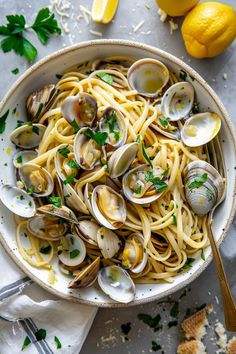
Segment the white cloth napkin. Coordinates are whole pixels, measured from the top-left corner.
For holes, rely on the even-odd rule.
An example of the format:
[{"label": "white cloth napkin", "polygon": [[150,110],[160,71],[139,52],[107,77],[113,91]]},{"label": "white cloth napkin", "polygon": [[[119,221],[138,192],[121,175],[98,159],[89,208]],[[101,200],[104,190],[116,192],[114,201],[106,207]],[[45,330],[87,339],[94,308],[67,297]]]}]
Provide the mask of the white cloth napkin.
[{"label": "white cloth napkin", "polygon": [[[20,354],[26,336],[30,337],[31,342],[22,353],[29,354],[52,354],[56,353],[71,354],[78,354],[88,333],[96,314],[97,308],[78,304],[59,299],[39,287],[21,272],[10,259],[0,245],[0,351],[1,354]],[[35,337],[35,333],[42,328],[46,330],[46,339],[37,341]],[[54,339],[55,335],[59,340],[63,348],[58,349]]]}]

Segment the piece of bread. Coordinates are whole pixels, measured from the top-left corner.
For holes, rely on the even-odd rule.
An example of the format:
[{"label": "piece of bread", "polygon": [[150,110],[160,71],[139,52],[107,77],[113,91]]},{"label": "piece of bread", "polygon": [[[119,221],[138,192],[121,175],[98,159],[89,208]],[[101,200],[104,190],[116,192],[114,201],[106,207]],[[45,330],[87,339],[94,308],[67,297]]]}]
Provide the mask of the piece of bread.
[{"label": "piece of bread", "polygon": [[234,337],[230,340],[229,341],[227,345],[227,354],[236,354],[236,337]]},{"label": "piece of bread", "polygon": [[184,342],[179,345],[177,349],[177,354],[206,354],[206,349],[204,345],[201,341],[193,339],[194,340],[186,341]]},{"label": "piece of bread", "polygon": [[182,328],[187,339],[192,339],[190,338],[201,340],[201,339],[206,333],[206,331],[205,326],[208,325],[208,322],[205,309],[202,309],[186,319],[182,322]]}]

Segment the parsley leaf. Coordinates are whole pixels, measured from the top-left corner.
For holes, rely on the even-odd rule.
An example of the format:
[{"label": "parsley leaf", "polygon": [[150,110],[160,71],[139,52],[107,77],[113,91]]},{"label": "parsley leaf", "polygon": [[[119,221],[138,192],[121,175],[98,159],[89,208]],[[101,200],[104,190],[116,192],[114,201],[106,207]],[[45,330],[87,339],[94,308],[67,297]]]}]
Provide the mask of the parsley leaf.
[{"label": "parsley leaf", "polygon": [[21,164],[23,160],[21,155],[17,157],[16,160],[17,163]]},{"label": "parsley leaf", "polygon": [[114,84],[113,83],[113,79],[112,76],[108,74],[105,72],[100,72],[96,74],[98,77],[102,79],[102,80],[110,85]]},{"label": "parsley leaf", "polygon": [[61,207],[62,203],[61,198],[56,196],[52,196],[48,198],[48,201],[57,207]]},{"label": "parsley leaf", "polygon": [[172,215],[173,219],[173,223],[176,227],[177,225],[177,219],[175,214]]},{"label": "parsley leaf", "polygon": [[62,347],[60,340],[59,341],[58,337],[54,336],[54,339],[57,349],[61,349]]},{"label": "parsley leaf", "polygon": [[81,129],[80,128],[76,121],[74,120],[70,123],[73,128],[74,128],[75,132],[77,132]]},{"label": "parsley leaf", "polygon": [[173,317],[177,317],[179,313],[179,306],[178,302],[175,302],[170,311],[170,315]]},{"label": "parsley leaf", "polygon": [[157,351],[161,349],[162,349],[161,345],[156,342],[157,341],[152,341],[152,351]]},{"label": "parsley leaf", "polygon": [[161,329],[163,327],[160,324],[161,316],[158,314],[154,317],[148,314],[138,314],[138,319],[142,321],[155,331],[155,332]]},{"label": "parsley leaf", "polygon": [[127,322],[129,323],[122,324],[121,327],[122,332],[124,335],[128,335],[131,329],[131,322]]},{"label": "parsley leaf", "polygon": [[80,254],[80,250],[76,249],[72,250],[70,253],[70,257],[71,259],[75,258]]},{"label": "parsley leaf", "polygon": [[181,268],[186,269],[187,269],[191,268],[193,263],[194,263],[195,259],[193,258],[187,258],[185,265]]},{"label": "parsley leaf", "polygon": [[67,163],[69,167],[76,169],[79,169],[79,165],[78,164],[74,159],[70,159],[72,160],[68,160],[70,161]]},{"label": "parsley leaf", "polygon": [[58,149],[58,151],[63,157],[68,158],[68,153],[69,155],[70,151],[68,148],[68,144],[66,147]]},{"label": "parsley leaf", "polygon": [[182,69],[181,68],[179,75],[180,79],[184,81],[186,81],[187,75],[187,73]]},{"label": "parsley leaf", "polygon": [[72,173],[72,174],[67,177],[63,182],[63,184],[67,185],[65,184],[71,184],[74,180],[75,176],[76,175]]},{"label": "parsley leaf", "polygon": [[17,75],[19,72],[19,68],[16,68],[10,71],[15,75]]},{"label": "parsley leaf", "polygon": [[44,246],[40,248],[40,253],[45,254],[49,254],[51,250],[51,245],[47,245],[49,246]]},{"label": "parsley leaf", "polygon": [[32,125],[32,130],[35,134],[39,135],[39,127],[35,125]]},{"label": "parsley leaf", "polygon": [[151,166],[153,169],[153,165],[149,157],[146,152],[144,145],[143,143],[142,145],[142,152],[143,156],[147,162],[149,166]]},{"label": "parsley leaf", "polygon": [[84,135],[92,139],[101,147],[105,145],[105,142],[108,136],[108,133],[106,132],[97,131],[95,134],[89,127],[84,133]]},{"label": "parsley leaf", "polygon": [[21,351],[23,351],[31,342],[30,338],[27,336],[26,337],[22,346]]},{"label": "parsley leaf", "polygon": [[34,193],[34,187],[33,186],[29,186],[31,187],[27,188],[27,193],[30,195]]},{"label": "parsley leaf", "polygon": [[58,26],[58,24],[53,13],[50,13],[49,8],[42,8],[38,13],[36,17],[35,21],[31,27],[36,33],[38,37],[42,44],[46,44],[51,34],[55,33],[60,35],[61,34],[61,30]]},{"label": "parsley leaf", "polygon": [[159,118],[160,123],[165,129],[168,125],[170,120],[170,118],[164,118],[166,119]]},{"label": "parsley leaf", "polygon": [[168,324],[168,328],[170,328],[174,326],[177,326],[178,325],[178,321],[176,320],[172,321],[171,320]]},{"label": "parsley leaf", "polygon": [[213,190],[211,190],[207,188],[206,192],[206,196],[209,201],[211,201],[213,199],[214,195],[212,191]]},{"label": "parsley leaf", "polygon": [[202,174],[204,175],[195,178],[194,181],[189,184],[188,187],[190,190],[197,189],[201,187],[207,180],[208,174],[206,173]]},{"label": "parsley leaf", "polygon": [[38,341],[39,341],[46,338],[46,330],[42,328],[40,329],[36,332],[35,331],[35,336],[37,340]]},{"label": "parsley leaf", "polygon": [[158,177],[154,177],[153,172],[154,171],[148,171],[145,175],[145,179],[148,183],[149,182],[153,183],[155,188],[157,192],[161,192],[167,188],[168,186],[168,184],[163,180]]},{"label": "parsley leaf", "polygon": [[137,135],[136,142],[140,143],[142,141],[142,137],[139,135]]},{"label": "parsley leaf", "polygon": [[9,108],[3,115],[3,116],[0,117],[0,134],[1,134],[5,131],[6,125],[6,120],[8,116],[9,112]]},{"label": "parsley leaf", "polygon": [[137,187],[135,190],[134,188],[134,193],[136,194],[140,194],[142,190],[142,187],[141,186]]},{"label": "parsley leaf", "polygon": [[205,260],[205,256],[203,248],[201,251],[201,258],[204,262]]},{"label": "parsley leaf", "polygon": [[167,167],[162,174],[162,176],[166,177],[167,176],[169,171],[169,167]]}]

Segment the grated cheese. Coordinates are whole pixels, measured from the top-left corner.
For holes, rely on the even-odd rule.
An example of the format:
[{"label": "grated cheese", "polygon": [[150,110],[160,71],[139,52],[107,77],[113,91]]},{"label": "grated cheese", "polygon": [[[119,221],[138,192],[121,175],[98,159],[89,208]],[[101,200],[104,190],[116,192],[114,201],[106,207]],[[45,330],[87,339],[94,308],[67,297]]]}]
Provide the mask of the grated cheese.
[{"label": "grated cheese", "polygon": [[102,37],[103,34],[100,32],[92,30],[89,30],[90,33],[96,36]]},{"label": "grated cheese", "polygon": [[167,13],[163,11],[163,10],[159,8],[158,12],[159,18],[160,16],[160,21],[164,23],[165,22],[167,17]]},{"label": "grated cheese", "polygon": [[225,351],[227,343],[227,337],[225,329],[223,325],[218,320],[215,325],[215,331],[219,338],[217,342],[216,343],[220,349],[218,352]]},{"label": "grated cheese", "polygon": [[82,5],[80,5],[79,8],[82,15],[87,25],[89,25],[91,17],[91,12],[86,8]]},{"label": "grated cheese", "polygon": [[173,19],[171,19],[170,21],[169,19],[170,32],[171,36],[175,30],[178,30],[178,24],[173,21]]},{"label": "grated cheese", "polygon": [[132,26],[133,28],[133,32],[136,33],[143,25],[145,21],[143,20],[139,22],[136,26]]},{"label": "grated cheese", "polygon": [[219,304],[219,300],[217,296],[215,294],[215,299],[218,306]]},{"label": "grated cheese", "polygon": [[223,73],[222,77],[223,77],[224,80],[227,80],[228,76],[227,77],[227,73]]},{"label": "grated cheese", "polygon": [[59,22],[62,29],[65,33],[69,33],[70,31],[68,24],[68,22],[64,21],[65,19],[70,18],[70,14],[69,16],[68,12],[72,7],[71,3],[67,0],[50,0],[50,3],[49,7],[50,11],[54,10],[58,16],[59,18]]}]

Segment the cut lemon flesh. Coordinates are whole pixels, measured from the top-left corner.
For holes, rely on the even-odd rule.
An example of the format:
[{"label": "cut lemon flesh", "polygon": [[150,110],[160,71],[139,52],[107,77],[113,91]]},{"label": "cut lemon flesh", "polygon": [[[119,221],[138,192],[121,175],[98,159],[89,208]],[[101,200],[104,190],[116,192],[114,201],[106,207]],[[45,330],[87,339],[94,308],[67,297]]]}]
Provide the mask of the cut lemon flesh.
[{"label": "cut lemon flesh", "polygon": [[93,21],[103,23],[105,24],[110,22],[113,18],[117,9],[118,4],[119,0],[95,0],[93,1],[92,12],[92,17]]}]

